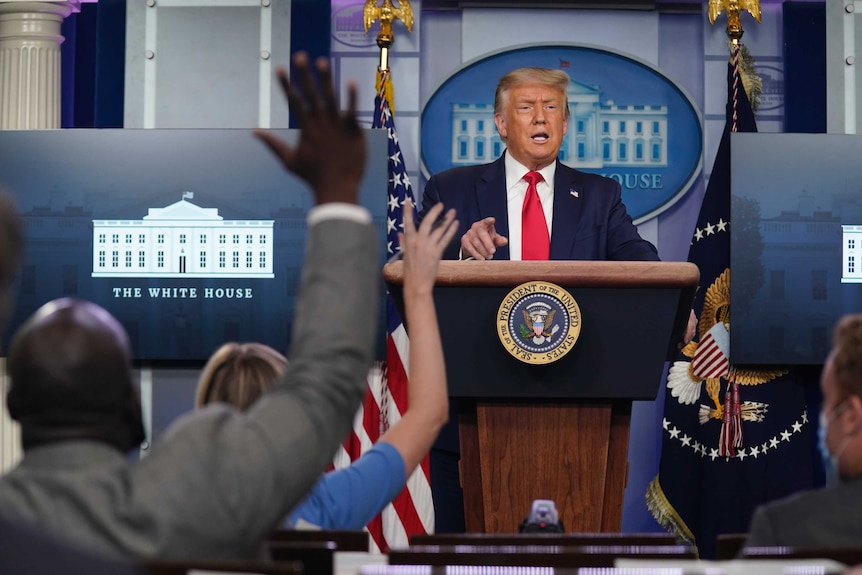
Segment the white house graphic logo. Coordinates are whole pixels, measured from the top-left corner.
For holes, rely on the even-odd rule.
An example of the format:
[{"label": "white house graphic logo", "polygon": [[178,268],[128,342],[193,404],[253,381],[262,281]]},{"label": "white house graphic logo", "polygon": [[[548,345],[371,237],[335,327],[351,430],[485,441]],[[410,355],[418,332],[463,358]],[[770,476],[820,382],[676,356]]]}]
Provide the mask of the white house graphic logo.
[{"label": "white house graphic logo", "polygon": [[193,192],[184,192],[181,200],[162,208],[150,208],[142,220],[93,220],[93,256],[92,277],[219,278],[273,278],[273,220],[224,220],[215,208],[202,208],[189,201],[193,196]]},{"label": "white house graphic logo", "polygon": [[862,257],[862,225],[842,225],[843,244],[842,255],[842,272],[841,283],[862,283]]},{"label": "white house graphic logo", "polygon": [[[609,100],[601,104],[601,88],[571,81],[567,93],[570,114],[568,130],[562,142],[559,158],[566,165],[577,168],[632,167],[665,167],[667,163],[667,135],[668,113],[666,105],[618,105]],[[487,162],[499,157],[503,149],[503,144],[495,128],[493,104],[466,104],[454,103],[452,107],[452,165],[457,166]]]}]

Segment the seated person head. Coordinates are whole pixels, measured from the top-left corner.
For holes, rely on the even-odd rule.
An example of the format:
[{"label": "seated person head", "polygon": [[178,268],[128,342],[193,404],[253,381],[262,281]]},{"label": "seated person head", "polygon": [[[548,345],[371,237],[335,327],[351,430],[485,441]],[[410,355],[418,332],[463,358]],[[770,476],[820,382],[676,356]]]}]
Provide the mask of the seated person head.
[{"label": "seated person head", "polygon": [[831,459],[831,463],[842,479],[851,479],[862,474],[862,314],[853,314],[842,317],[835,329],[833,347],[826,361],[821,376],[821,389],[824,396],[820,418],[821,448],[824,452],[824,457]]},{"label": "seated person head", "polygon": [[5,327],[5,321],[12,306],[12,286],[18,267],[22,242],[21,224],[11,200],[7,195],[0,193],[0,328]]},{"label": "seated person head", "polygon": [[218,402],[230,404],[241,410],[246,410],[262,395],[269,389],[277,378],[282,375],[287,365],[287,359],[271,347],[257,343],[231,343],[223,344],[210,358],[201,373],[197,387],[195,405],[199,407],[212,402]]},{"label": "seated person head", "polygon": [[62,298],[43,305],[18,329],[11,342],[8,359],[8,370],[11,382],[6,401],[10,415],[21,424],[22,442],[24,449],[64,440],[92,440],[107,443],[125,452],[139,445],[144,439],[141,411],[130,368],[130,344],[123,326],[108,312],[94,303],[70,298]]}]

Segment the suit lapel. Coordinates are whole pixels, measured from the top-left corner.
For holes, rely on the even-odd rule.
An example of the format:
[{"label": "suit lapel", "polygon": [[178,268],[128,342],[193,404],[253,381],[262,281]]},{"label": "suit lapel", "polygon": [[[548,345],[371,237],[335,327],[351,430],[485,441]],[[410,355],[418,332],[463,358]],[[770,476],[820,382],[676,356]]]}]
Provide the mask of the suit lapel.
[{"label": "suit lapel", "polygon": [[[476,195],[481,220],[488,217],[495,217],[495,228],[498,234],[508,238],[509,233],[507,199],[504,156],[501,156],[498,160],[489,165],[477,182],[476,189]],[[509,260],[509,249],[507,245],[499,248],[495,256],[495,260]]]},{"label": "suit lapel", "polygon": [[570,259],[581,212],[582,200],[579,196],[583,194],[579,180],[578,172],[565,166],[558,161],[555,175],[552,235],[550,250],[550,260],[563,260]]}]

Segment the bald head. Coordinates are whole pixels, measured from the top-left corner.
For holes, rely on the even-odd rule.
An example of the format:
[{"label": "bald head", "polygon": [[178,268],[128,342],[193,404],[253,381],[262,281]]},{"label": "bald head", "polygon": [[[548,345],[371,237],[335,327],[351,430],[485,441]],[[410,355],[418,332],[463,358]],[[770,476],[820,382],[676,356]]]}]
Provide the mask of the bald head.
[{"label": "bald head", "polygon": [[12,305],[12,284],[19,266],[22,244],[22,233],[21,224],[12,201],[10,197],[4,193],[0,192],[0,328],[5,327],[5,323]]},{"label": "bald head", "polygon": [[9,349],[8,366],[11,383],[7,401],[10,414],[21,423],[25,448],[62,439],[79,438],[103,440],[127,451],[143,440],[140,411],[131,378],[129,340],[123,327],[109,312],[90,302],[63,297],[48,303],[35,312],[16,332]]}]

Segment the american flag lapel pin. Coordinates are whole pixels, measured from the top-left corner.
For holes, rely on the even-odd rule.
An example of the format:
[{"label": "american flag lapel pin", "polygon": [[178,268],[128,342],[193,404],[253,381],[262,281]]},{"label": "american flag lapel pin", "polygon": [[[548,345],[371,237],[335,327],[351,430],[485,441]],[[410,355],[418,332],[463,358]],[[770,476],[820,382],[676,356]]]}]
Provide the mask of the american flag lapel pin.
[{"label": "american flag lapel pin", "polygon": [[575,198],[579,198],[579,192],[573,188],[572,187],[569,191],[570,195],[574,197]]}]

